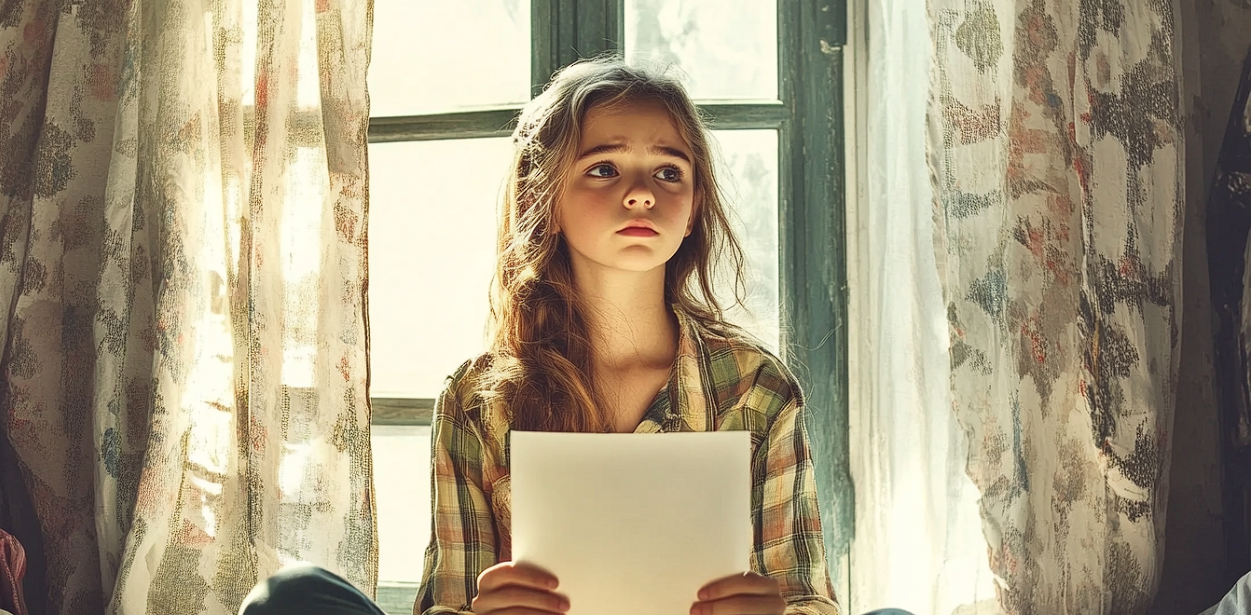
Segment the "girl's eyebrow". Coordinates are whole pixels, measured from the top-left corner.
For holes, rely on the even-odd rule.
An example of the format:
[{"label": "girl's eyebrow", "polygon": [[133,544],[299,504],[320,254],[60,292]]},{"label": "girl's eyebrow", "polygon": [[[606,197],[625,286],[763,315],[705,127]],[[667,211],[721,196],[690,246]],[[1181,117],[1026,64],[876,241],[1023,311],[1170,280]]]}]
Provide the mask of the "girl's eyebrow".
[{"label": "girl's eyebrow", "polygon": [[[578,159],[605,153],[627,153],[633,150],[628,145],[622,144],[604,144],[589,148],[579,154]],[[691,160],[688,154],[681,150],[674,147],[654,145],[648,148],[648,153],[652,155],[660,155],[672,157],[680,159],[690,164]]]}]

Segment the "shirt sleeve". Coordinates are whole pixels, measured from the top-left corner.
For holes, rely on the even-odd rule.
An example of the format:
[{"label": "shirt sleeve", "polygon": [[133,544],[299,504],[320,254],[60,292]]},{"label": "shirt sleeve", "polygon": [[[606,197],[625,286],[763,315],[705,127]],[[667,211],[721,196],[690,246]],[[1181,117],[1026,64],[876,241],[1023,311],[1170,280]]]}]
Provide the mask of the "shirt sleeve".
[{"label": "shirt sleeve", "polygon": [[753,464],[753,520],[755,535],[752,565],[754,572],[777,579],[788,605],[786,611],[787,615],[838,615],[841,611],[835,599],[826,564],[814,474],[803,417],[803,397],[792,395],[773,418],[756,452]]},{"label": "shirt sleeve", "polygon": [[484,449],[480,435],[461,407],[456,394],[456,383],[465,370],[464,366],[438,398],[432,424],[431,460],[432,526],[431,539],[426,549],[423,574],[413,615],[435,615],[472,612],[471,603],[477,592],[477,577],[485,569],[497,563],[494,516],[483,488]]}]

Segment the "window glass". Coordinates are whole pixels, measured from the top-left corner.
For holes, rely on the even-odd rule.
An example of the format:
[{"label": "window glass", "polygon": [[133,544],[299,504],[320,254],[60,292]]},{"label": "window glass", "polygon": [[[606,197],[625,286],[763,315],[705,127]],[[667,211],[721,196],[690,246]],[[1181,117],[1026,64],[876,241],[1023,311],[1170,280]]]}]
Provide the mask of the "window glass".
[{"label": "window glass", "polygon": [[513,150],[508,138],[370,144],[370,298],[372,393],[373,397],[436,398],[444,380],[462,362],[485,350],[489,287],[494,268],[496,216],[503,181]]},{"label": "window glass", "polygon": [[[725,199],[724,203],[746,258],[745,285],[746,295],[743,308],[731,310],[726,319],[745,328],[776,353],[779,345],[779,328],[778,153],[778,139],[776,130],[727,130],[713,132],[720,151],[720,159],[717,169],[717,179]],[[723,283],[718,286],[725,305],[732,297],[730,284]]]},{"label": "window glass", "polygon": [[675,64],[686,77],[685,81],[692,96],[699,100],[773,101],[778,98],[777,15],[776,0],[739,0],[730,9],[723,0],[625,0],[625,53],[630,62],[658,62],[664,65]]},{"label": "window glass", "polygon": [[[471,140],[371,144],[370,301],[373,396],[436,398],[445,377],[462,361],[484,350],[488,306],[487,297],[494,264],[496,214],[504,175],[512,151],[507,139],[477,139]],[[733,309],[727,316],[776,350],[778,343],[778,147],[776,130],[735,130],[714,132],[719,151],[718,175],[728,212],[747,257],[745,309]],[[730,299],[730,286],[720,283],[723,299]]]},{"label": "window glass", "polygon": [[530,98],[530,2],[526,0],[467,0],[443,1],[375,0],[372,56],[368,77],[372,117],[380,117],[445,112],[470,107],[494,106],[523,103]]},{"label": "window glass", "polygon": [[374,459],[379,548],[379,583],[396,582],[420,582],[425,550],[430,538],[431,524],[429,479],[431,426],[373,426],[371,433],[372,448]]}]

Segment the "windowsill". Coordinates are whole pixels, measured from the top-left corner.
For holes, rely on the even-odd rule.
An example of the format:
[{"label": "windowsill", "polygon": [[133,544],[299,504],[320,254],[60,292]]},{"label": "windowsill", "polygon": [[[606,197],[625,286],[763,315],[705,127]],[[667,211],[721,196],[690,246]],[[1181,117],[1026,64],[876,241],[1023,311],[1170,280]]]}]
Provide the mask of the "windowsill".
[{"label": "windowsill", "polygon": [[430,425],[436,400],[428,398],[393,398],[371,397],[372,418],[370,422],[374,425]]},{"label": "windowsill", "polygon": [[396,582],[380,582],[377,587],[376,602],[388,615],[409,615],[413,610],[419,587],[418,583]]}]

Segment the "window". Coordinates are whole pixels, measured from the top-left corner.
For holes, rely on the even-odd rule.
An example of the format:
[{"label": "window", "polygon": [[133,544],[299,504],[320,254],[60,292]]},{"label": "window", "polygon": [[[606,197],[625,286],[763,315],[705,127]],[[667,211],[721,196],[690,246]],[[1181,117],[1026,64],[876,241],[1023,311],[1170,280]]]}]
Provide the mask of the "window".
[{"label": "window", "polygon": [[370,303],[375,467],[381,552],[379,602],[390,613],[410,613],[429,532],[429,420],[444,377],[485,347],[487,296],[493,264],[496,213],[511,146],[508,140],[518,110],[564,64],[611,49],[623,50],[628,60],[642,58],[675,64],[685,75],[688,88],[709,117],[720,152],[722,181],[748,257],[748,310],[730,316],[776,349],[798,374],[808,393],[810,432],[818,470],[829,561],[840,592],[844,595],[853,503],[847,460],[845,271],[843,245],[842,47],[845,29],[845,4],[812,0],[735,0],[731,11],[722,0],[468,0],[452,3],[375,0],[374,46],[369,83],[373,116],[370,125]]}]

